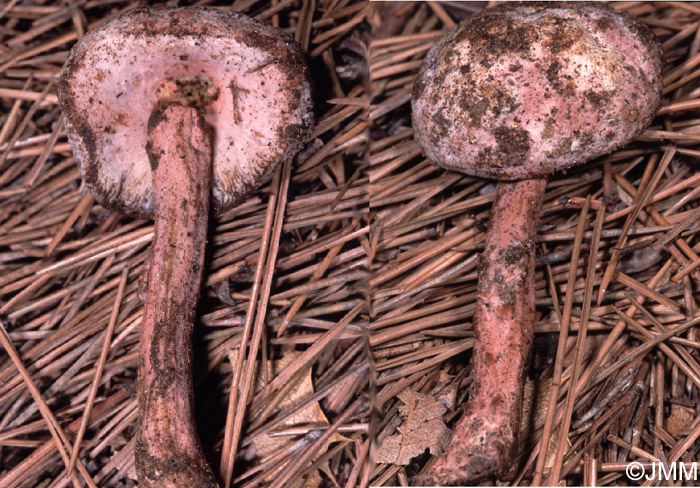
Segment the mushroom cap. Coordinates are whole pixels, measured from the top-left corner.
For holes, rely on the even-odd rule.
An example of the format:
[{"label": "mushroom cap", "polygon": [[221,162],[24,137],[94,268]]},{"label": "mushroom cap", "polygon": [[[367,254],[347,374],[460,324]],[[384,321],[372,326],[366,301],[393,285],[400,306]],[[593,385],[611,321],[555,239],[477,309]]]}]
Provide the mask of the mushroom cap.
[{"label": "mushroom cap", "polygon": [[70,142],[87,186],[101,205],[126,214],[145,217],[153,215],[151,168],[146,150],[148,121],[153,110],[162,104],[177,103],[198,107],[212,131],[213,173],[213,211],[220,213],[238,205],[271,174],[276,164],[297,152],[309,135],[313,122],[310,78],[300,46],[284,33],[243,15],[213,9],[212,8],[143,8],[131,10],[84,36],[73,48],[65,64],[59,83],[59,98]]},{"label": "mushroom cap", "polygon": [[630,15],[601,4],[590,3],[543,2],[500,6],[483,12],[464,21],[430,49],[414,84],[412,104],[412,115],[415,137],[428,159],[445,168],[485,178],[512,180],[543,176],[587,161],[617,149],[640,135],[651,122],[660,100],[661,84],[661,48],[655,36]]}]

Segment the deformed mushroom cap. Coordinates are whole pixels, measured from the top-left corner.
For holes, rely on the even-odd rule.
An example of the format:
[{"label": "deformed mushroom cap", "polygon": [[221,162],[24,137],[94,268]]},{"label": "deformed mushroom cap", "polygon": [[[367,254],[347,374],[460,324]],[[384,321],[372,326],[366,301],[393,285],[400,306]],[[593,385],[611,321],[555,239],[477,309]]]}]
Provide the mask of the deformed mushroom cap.
[{"label": "deformed mushroom cap", "polygon": [[414,85],[412,115],[416,140],[430,160],[443,167],[482,177],[509,180],[547,175],[605,154],[626,144],[639,135],[650,124],[660,100],[661,82],[661,47],[651,32],[626,13],[596,3],[536,2],[495,7],[466,20],[430,49]]},{"label": "deformed mushroom cap", "polygon": [[243,15],[205,8],[133,9],[88,34],[71,51],[59,83],[59,100],[65,116],[69,139],[86,183],[100,204],[123,213],[140,216],[151,216],[153,212],[151,192],[151,166],[146,152],[148,122],[152,112],[159,104],[177,103],[198,107],[211,127],[213,136],[213,208],[218,214],[234,207],[271,174],[275,165],[298,151],[309,133],[313,122],[310,79],[301,49],[291,38],[277,30]]}]

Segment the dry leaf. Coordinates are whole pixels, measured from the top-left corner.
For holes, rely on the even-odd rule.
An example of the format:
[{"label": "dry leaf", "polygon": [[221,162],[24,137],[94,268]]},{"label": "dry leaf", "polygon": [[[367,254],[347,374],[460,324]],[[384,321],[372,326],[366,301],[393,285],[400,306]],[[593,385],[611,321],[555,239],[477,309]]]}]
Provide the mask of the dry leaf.
[{"label": "dry leaf", "polygon": [[621,201],[627,205],[628,206],[630,206],[634,205],[634,198],[628,193],[619,186],[618,187],[618,195]]},{"label": "dry leaf", "polygon": [[647,270],[658,263],[664,256],[664,251],[660,249],[655,249],[650,247],[636,250],[630,256],[623,259],[617,264],[617,269],[627,274],[632,274],[641,272]]},{"label": "dry leaf", "polygon": [[[253,444],[256,454],[261,460],[288,448],[299,440],[297,436],[271,436],[264,434],[254,437]],[[303,410],[285,421],[280,428],[303,427],[315,426],[320,427],[326,427],[330,424],[318,402],[315,402]],[[291,410],[294,406],[315,393],[313,386],[310,368],[291,388],[288,393],[280,403],[276,412]],[[268,377],[273,378],[283,371],[289,364],[301,354],[300,352],[292,352],[286,354],[282,359],[268,362]],[[317,470],[307,475],[302,488],[315,488],[319,486],[323,479]],[[329,445],[335,442],[348,440],[336,432],[330,439],[323,448],[321,448],[316,458],[324,454],[328,449]],[[262,390],[265,385],[261,370],[256,379],[256,392]],[[277,474],[279,470],[275,470],[264,479],[269,483]]]},{"label": "dry leaf", "polygon": [[695,417],[695,416],[688,411],[688,409],[682,406],[673,404],[675,405],[671,405],[671,413],[669,417],[666,421],[666,429],[675,439],[679,439],[683,435],[687,434],[690,426]]},{"label": "dry leaf", "polygon": [[410,464],[411,459],[422,454],[427,449],[434,455],[439,455],[450,440],[450,431],[444,423],[442,419],[447,409],[442,403],[430,395],[426,395],[413,391],[404,391],[397,396],[405,404],[399,407],[399,412],[406,419],[399,429],[400,433],[385,439],[377,455],[377,462],[404,465]]}]

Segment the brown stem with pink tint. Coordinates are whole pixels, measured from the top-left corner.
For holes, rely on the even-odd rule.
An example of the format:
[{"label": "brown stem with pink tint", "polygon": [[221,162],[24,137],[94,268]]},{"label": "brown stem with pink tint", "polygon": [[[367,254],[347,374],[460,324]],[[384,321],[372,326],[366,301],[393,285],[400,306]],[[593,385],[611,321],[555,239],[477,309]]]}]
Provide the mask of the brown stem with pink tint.
[{"label": "brown stem with pink tint", "polygon": [[139,427],[135,458],[140,486],[163,488],[199,487],[206,488],[218,486],[204,455],[196,433],[193,410],[192,335],[196,307],[200,291],[210,203],[212,164],[211,133],[202,116],[195,108],[178,105],[170,105],[155,109],[149,121],[147,150],[153,171],[153,196],[155,215],[155,234],[148,277],[149,285],[142,324],[138,385]]},{"label": "brown stem with pink tint", "polygon": [[443,485],[477,481],[496,472],[503,472],[511,463],[520,425],[524,379],[533,337],[535,236],[546,182],[545,178],[511,182],[500,182],[490,218],[490,226],[480,265],[477,301],[474,323],[475,342],[474,346],[472,398],[464,415],[457,423],[449,447],[432,468],[429,484]]}]

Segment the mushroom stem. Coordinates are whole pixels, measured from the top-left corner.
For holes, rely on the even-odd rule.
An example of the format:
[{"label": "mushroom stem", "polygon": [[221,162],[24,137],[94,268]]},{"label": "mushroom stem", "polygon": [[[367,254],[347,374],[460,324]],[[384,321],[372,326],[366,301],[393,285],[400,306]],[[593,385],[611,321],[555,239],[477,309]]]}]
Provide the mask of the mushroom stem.
[{"label": "mushroom stem", "polygon": [[149,121],[147,150],[152,168],[155,231],[141,335],[139,376],[137,386],[140,419],[135,458],[140,487],[217,487],[213,473],[206,460],[196,433],[193,410],[192,335],[196,307],[200,291],[209,212],[212,171],[212,155],[210,130],[203,117],[195,108],[178,105],[168,105],[154,109]]},{"label": "mushroom stem", "polygon": [[490,218],[490,225],[480,265],[476,311],[474,319],[474,341],[472,398],[464,415],[456,425],[449,448],[433,467],[430,484],[443,485],[479,480],[494,473],[502,472],[510,465],[519,430],[522,405],[524,375],[528,365],[533,333],[535,236],[546,182],[546,177],[512,182],[500,182]]}]

